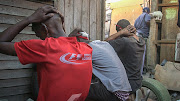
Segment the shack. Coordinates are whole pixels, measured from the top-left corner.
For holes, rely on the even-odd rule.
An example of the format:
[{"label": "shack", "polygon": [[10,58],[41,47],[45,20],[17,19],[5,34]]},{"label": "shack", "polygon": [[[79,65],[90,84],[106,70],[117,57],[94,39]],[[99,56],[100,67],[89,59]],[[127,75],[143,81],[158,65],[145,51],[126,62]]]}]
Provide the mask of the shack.
[{"label": "shack", "polygon": [[[57,7],[60,12],[64,15],[65,19],[65,25],[66,33],[68,34],[75,28],[81,28],[85,31],[90,34],[90,39],[93,40],[98,39],[102,41],[104,37],[103,32],[104,34],[105,5],[105,1],[103,0],[0,0],[0,33],[10,26],[30,15],[38,8],[44,5],[53,5]],[[0,100],[7,99],[4,101],[25,101],[32,96],[32,91],[31,87],[32,83],[32,71],[33,73],[32,65],[21,65],[17,57],[0,54]],[[18,42],[22,40],[35,39],[37,38],[34,33],[31,29],[31,25],[30,25],[24,29],[13,41],[14,42]]]},{"label": "shack", "polygon": [[180,29],[177,25],[178,17],[178,6],[179,8],[178,0],[152,0],[151,12],[157,11],[161,11],[163,15],[162,20],[157,22],[155,19],[152,19],[150,23],[151,23],[150,28],[150,36],[149,36],[147,52],[148,53],[147,57],[147,65],[152,68],[153,68],[157,65],[155,64],[160,64],[165,58],[167,61],[171,61],[174,62],[175,60],[175,46],[177,34],[180,33]]}]

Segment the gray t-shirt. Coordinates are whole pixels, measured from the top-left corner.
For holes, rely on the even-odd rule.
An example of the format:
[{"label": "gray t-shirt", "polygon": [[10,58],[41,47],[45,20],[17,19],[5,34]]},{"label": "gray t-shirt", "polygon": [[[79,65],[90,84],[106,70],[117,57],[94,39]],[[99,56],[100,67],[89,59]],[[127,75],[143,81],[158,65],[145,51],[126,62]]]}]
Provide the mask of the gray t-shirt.
[{"label": "gray t-shirt", "polygon": [[131,91],[131,87],[129,83],[125,69],[122,63],[118,57],[112,46],[107,42],[103,41],[95,40],[97,41],[90,42],[89,44],[93,49],[92,56],[93,74],[101,80],[101,81],[107,89],[108,90],[111,92],[120,91]]},{"label": "gray t-shirt", "polygon": [[144,51],[145,43],[145,42],[141,37],[138,42],[138,40],[137,40],[133,37],[124,37],[120,38],[120,37],[114,40],[109,41],[110,44],[114,49],[118,55],[122,62],[126,70],[127,75],[133,91],[134,92],[141,87],[142,80],[141,71],[142,64]]}]

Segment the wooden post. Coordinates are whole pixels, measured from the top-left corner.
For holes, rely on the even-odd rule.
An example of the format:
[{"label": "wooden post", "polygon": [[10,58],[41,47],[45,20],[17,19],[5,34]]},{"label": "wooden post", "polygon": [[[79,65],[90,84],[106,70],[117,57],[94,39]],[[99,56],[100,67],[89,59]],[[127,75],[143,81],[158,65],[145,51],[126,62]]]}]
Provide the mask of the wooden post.
[{"label": "wooden post", "polygon": [[102,16],[101,21],[102,19],[101,24],[101,40],[105,40],[105,25],[106,13],[106,9],[105,0],[101,0],[101,6],[102,4],[101,8],[101,12],[103,14],[101,14]]},{"label": "wooden post", "polygon": [[[155,44],[154,45],[154,41],[156,41],[158,36],[158,25],[155,20],[156,19],[152,19],[150,23],[150,30],[149,35],[150,33],[149,38],[147,44],[148,48],[147,46],[147,66],[150,67],[155,68],[155,66],[157,63],[157,48]],[[153,12],[157,10],[158,10],[158,5],[157,7],[158,1],[159,0],[152,0],[151,3],[151,12]]]}]

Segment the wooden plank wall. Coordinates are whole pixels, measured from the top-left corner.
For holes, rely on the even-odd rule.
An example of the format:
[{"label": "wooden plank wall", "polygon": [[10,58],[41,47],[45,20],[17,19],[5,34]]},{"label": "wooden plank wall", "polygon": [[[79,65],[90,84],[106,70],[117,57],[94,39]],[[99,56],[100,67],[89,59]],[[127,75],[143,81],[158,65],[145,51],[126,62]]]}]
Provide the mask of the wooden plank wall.
[{"label": "wooden plank wall", "polygon": [[[175,41],[173,42],[175,42],[177,34],[180,33],[180,31],[178,27],[177,26],[178,10],[178,4],[178,0],[162,0],[162,4],[166,4],[163,6],[162,7],[163,18],[162,21],[161,36],[161,40]],[[167,44],[168,43],[163,44],[162,42],[160,52],[160,62],[161,62],[165,59],[169,61],[174,61],[175,51],[175,43],[171,44],[173,43]],[[172,4],[177,4],[177,5],[170,5]]]},{"label": "wooden plank wall", "polygon": [[[69,33],[75,28],[78,27],[89,33],[90,33],[91,39],[92,40],[99,39],[103,39],[104,37],[104,20],[105,1],[103,0],[55,0],[55,5],[61,12],[65,17],[65,22],[66,32]],[[27,98],[31,97],[31,83],[32,69],[32,65],[24,65],[26,66],[21,65],[17,57],[0,54],[0,100],[4,99],[8,99],[8,101],[23,101],[27,100]],[[36,2],[33,2],[25,0],[0,0],[0,33],[8,27],[20,21],[26,17],[32,14],[37,8],[42,6],[47,3]],[[23,40],[34,39],[36,38],[35,34],[31,30],[31,25],[28,26],[12,41],[15,42]]]},{"label": "wooden plank wall", "polygon": [[75,28],[80,28],[84,30],[85,31],[90,34],[90,40],[97,40],[95,39],[103,40],[104,38],[104,33],[105,15],[105,0],[55,0],[55,5],[59,10],[65,17],[65,25],[66,33],[68,34]]},{"label": "wooden plank wall", "polygon": [[[32,69],[32,65],[21,65],[17,57],[13,56],[9,56],[1,54],[0,55],[0,100],[4,99],[8,99],[8,101],[23,101],[27,100],[27,98],[31,97],[31,83]],[[14,24],[28,16],[32,14],[37,8],[42,6],[46,4],[40,2],[38,3],[25,0],[0,0],[0,33],[8,27]],[[34,32],[31,31],[31,25],[30,25],[24,29],[13,41],[14,42],[20,41],[22,40],[35,39],[36,37],[34,33]],[[54,4],[52,3],[47,3],[50,4]]]}]

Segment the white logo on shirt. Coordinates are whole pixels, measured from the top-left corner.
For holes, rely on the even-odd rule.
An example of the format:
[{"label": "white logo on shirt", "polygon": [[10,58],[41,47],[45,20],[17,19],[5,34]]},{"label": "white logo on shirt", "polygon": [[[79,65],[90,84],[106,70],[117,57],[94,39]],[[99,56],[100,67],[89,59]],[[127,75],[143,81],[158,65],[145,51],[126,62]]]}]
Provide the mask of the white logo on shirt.
[{"label": "white logo on shirt", "polygon": [[77,98],[81,98],[79,97],[83,94],[81,93],[79,94],[74,94],[66,101],[77,101],[79,99]]},{"label": "white logo on shirt", "polygon": [[[91,60],[91,54],[77,54],[71,53],[67,53],[65,54],[60,57],[60,61],[67,64],[73,64],[77,65],[87,63],[87,61],[85,62],[79,62],[78,64],[78,60]],[[66,58],[70,55],[71,55],[68,59]]]}]

